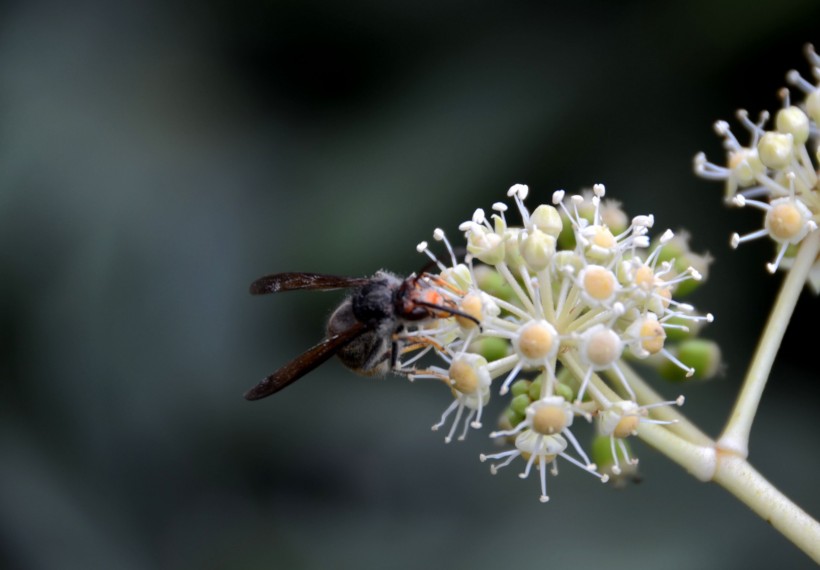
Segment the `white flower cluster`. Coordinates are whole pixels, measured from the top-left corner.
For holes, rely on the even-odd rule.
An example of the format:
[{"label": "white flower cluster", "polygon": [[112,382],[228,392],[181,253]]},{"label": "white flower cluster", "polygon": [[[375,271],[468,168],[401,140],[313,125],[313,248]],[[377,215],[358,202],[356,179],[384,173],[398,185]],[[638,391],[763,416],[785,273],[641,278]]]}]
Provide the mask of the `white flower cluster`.
[{"label": "white flower cluster", "polygon": [[[513,450],[480,456],[483,460],[503,460],[490,468],[494,473],[520,456],[527,461],[521,477],[527,477],[534,464],[540,469],[542,502],[548,500],[545,475],[550,464],[554,474],[558,456],[605,481],[608,476],[598,471],[570,429],[578,416],[590,422],[596,416],[601,434],[610,436],[615,475],[620,471],[615,441],[636,433],[639,421],[649,421],[647,406],[638,406],[636,394],[620,364],[625,353],[642,360],[654,354],[673,363],[690,375],[694,372],[664,347],[668,331],[713,318],[696,314],[693,307],[672,298],[678,284],[703,277],[694,267],[679,270],[671,260],[661,261],[661,250],[674,236],[668,229],[652,247],[648,234],[655,221],[651,215],[626,218],[624,231],[614,232],[604,221],[604,185],[595,185],[591,195],[566,196],[563,191],[554,192],[551,203],[529,211],[524,203],[529,187],[517,183],[508,192],[522,220],[520,227],[509,225],[507,204],[495,203],[490,219],[481,208],[459,227],[466,237],[468,254],[465,263],[459,263],[442,230],[436,230],[433,238],[446,244],[452,263],[446,267],[423,242],[418,248],[439,265],[440,293],[464,315],[439,320],[411,334],[442,358],[447,365],[414,370],[418,355],[400,364],[411,378],[429,377],[445,381],[454,398],[433,430],[443,427],[454,413],[445,441],[450,442],[461,424],[460,440],[473,428],[481,427],[482,412],[494,391],[505,396],[521,379],[537,377],[538,391],[523,401],[521,415],[490,435],[502,442],[511,441]],[[562,249],[560,235],[569,231],[573,246]],[[621,457],[634,464],[622,444]],[[495,341],[495,355],[485,349]],[[683,404],[681,399],[664,404]]]},{"label": "white flower cluster", "polygon": [[[715,130],[724,140],[723,145],[727,152],[726,165],[722,166],[708,162],[704,154],[699,152],[694,161],[695,172],[703,178],[725,181],[725,198],[729,203],[739,207],[751,206],[765,211],[763,228],[743,236],[733,234],[730,241],[733,248],[746,241],[768,236],[778,244],[778,251],[774,261],[766,265],[769,272],[775,273],[791,246],[796,246],[811,232],[816,231],[820,214],[817,167],[820,157],[817,147],[818,129],[820,122],[820,57],[809,44],[806,51],[816,85],[805,79],[797,71],[791,70],[786,79],[804,95],[803,102],[792,104],[790,92],[785,88],[781,89],[782,108],[776,113],[774,122],[766,129],[770,116],[764,111],[756,123],[751,120],[745,110],[738,111],[738,119],[749,135],[748,146],[741,144],[724,120],[715,123]],[[820,289],[820,274],[811,279],[815,290]]]}]

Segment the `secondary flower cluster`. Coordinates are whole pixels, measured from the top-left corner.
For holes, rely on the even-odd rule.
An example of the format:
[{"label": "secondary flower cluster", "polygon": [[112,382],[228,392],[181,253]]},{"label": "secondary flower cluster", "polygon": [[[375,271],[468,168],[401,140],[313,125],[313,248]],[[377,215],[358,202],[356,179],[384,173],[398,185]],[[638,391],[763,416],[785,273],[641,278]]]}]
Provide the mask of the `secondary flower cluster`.
[{"label": "secondary flower cluster", "polygon": [[[695,172],[702,178],[725,181],[725,197],[727,202],[738,207],[751,206],[764,211],[764,220],[762,229],[743,236],[736,233],[730,239],[733,248],[746,241],[767,236],[779,245],[774,261],[766,265],[769,272],[774,273],[793,252],[793,247],[798,245],[809,233],[815,231],[820,220],[820,194],[818,190],[817,164],[820,158],[817,147],[818,127],[820,123],[820,58],[810,44],[806,51],[816,85],[807,80],[794,70],[787,73],[787,81],[796,87],[803,96],[802,101],[793,104],[789,90],[785,88],[781,89],[782,108],[776,112],[774,123],[769,123],[769,113],[763,112],[757,122],[752,121],[744,109],[737,112],[738,119],[748,134],[748,142],[744,145],[734,135],[725,121],[716,121],[715,130],[724,140],[723,145],[727,152],[725,167],[709,162],[701,152],[694,159]],[[810,281],[816,292],[820,292],[820,263]]]},{"label": "secondary flower cluster", "polygon": [[[635,462],[622,440],[636,433],[640,422],[650,422],[648,406],[639,405],[632,371],[622,360],[627,355],[638,359],[659,358],[691,376],[695,370],[677,358],[666,346],[667,332],[684,330],[712,318],[673,298],[677,288],[702,280],[701,270],[665,259],[664,248],[677,238],[667,229],[653,245],[648,234],[655,222],[651,214],[628,219],[615,203],[604,201],[605,186],[596,184],[590,194],[567,196],[561,190],[552,195],[552,204],[543,204],[530,211],[524,204],[529,187],[517,184],[508,191],[522,224],[511,226],[506,203],[494,203],[490,218],[480,208],[460,228],[466,238],[468,255],[464,263],[459,263],[443,231],[436,229],[433,237],[446,245],[451,263],[445,266],[423,242],[417,247],[439,266],[438,290],[458,313],[455,317],[436,319],[429,326],[411,332],[414,343],[435,351],[445,364],[415,369],[420,353],[399,363],[410,378],[428,377],[445,381],[454,399],[433,427],[434,431],[449,425],[445,441],[465,438],[470,428],[481,428],[483,411],[495,391],[502,396],[512,391],[512,402],[492,438],[513,444],[510,450],[480,456],[482,461],[500,461],[490,466],[493,473],[520,457],[526,462],[521,477],[527,477],[534,465],[540,470],[541,501],[547,501],[546,472],[556,473],[558,457],[605,481]],[[599,470],[572,432],[577,419],[590,422],[596,419],[599,433],[609,438],[608,471]],[[684,403],[681,398],[663,405]]]}]

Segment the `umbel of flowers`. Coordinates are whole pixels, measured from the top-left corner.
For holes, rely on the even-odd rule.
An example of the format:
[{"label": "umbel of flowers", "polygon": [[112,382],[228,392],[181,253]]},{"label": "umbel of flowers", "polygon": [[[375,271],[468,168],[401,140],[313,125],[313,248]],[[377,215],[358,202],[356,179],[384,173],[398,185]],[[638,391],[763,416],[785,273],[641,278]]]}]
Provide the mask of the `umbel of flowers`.
[{"label": "umbel of flowers", "polygon": [[[467,257],[461,264],[441,229],[433,234],[449,251],[450,265],[442,263],[423,241],[417,248],[437,263],[440,273],[433,284],[461,315],[435,320],[429,326],[408,333],[414,344],[435,352],[444,364],[415,369],[420,353],[399,362],[410,378],[432,377],[445,382],[454,398],[432,429],[446,428],[445,441],[464,438],[471,428],[481,428],[485,408],[493,394],[511,395],[511,402],[492,438],[512,446],[508,450],[481,455],[481,461],[490,461],[493,473],[521,458],[523,479],[536,467],[540,471],[541,501],[547,501],[547,472],[557,473],[559,461],[567,462],[604,481],[636,463],[623,440],[638,432],[641,422],[660,422],[650,416],[650,406],[640,405],[626,358],[658,361],[673,366],[684,377],[693,376],[696,368],[678,358],[666,343],[673,334],[687,333],[713,317],[698,314],[692,306],[676,299],[676,291],[701,280],[707,264],[703,258],[690,253],[669,229],[653,243],[649,236],[655,217],[643,214],[629,220],[616,203],[604,200],[605,188],[598,183],[589,194],[566,196],[562,190],[554,193],[550,204],[542,204],[530,211],[525,205],[529,187],[517,183],[507,191],[520,224],[513,225],[507,203],[495,203],[489,216],[479,208],[460,228],[467,242]],[[595,422],[600,435],[609,439],[606,466],[599,469],[572,432],[579,423]],[[665,247],[675,243],[680,257],[670,259]],[[662,405],[682,405],[682,398]]]},{"label": "umbel of flowers", "polygon": [[[796,87],[801,98],[793,102],[790,91],[784,87],[780,92],[782,107],[776,113],[772,122],[768,112],[761,113],[758,122],[751,121],[746,110],[739,110],[737,114],[739,121],[748,134],[743,143],[732,132],[727,121],[715,122],[715,130],[724,140],[723,145],[726,150],[726,165],[722,166],[708,161],[703,153],[696,155],[694,163],[696,173],[703,178],[724,181],[726,201],[733,206],[759,208],[764,214],[762,228],[746,235],[732,234],[730,242],[733,248],[746,241],[767,236],[777,244],[775,259],[766,266],[772,274],[781,266],[788,266],[795,249],[809,233],[816,230],[820,219],[820,193],[818,189],[817,165],[820,158],[817,142],[820,119],[820,58],[810,44],[806,50],[815,84],[801,76],[799,72],[792,70],[787,75],[787,81]],[[809,281],[815,292],[820,292],[820,263],[817,263]]]}]

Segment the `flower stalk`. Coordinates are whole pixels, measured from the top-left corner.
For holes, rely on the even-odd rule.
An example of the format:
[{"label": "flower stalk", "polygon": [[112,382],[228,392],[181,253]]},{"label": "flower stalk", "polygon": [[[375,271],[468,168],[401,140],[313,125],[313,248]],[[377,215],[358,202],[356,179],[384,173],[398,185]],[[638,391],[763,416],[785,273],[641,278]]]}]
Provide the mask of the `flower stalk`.
[{"label": "flower stalk", "polygon": [[744,458],[748,457],[748,442],[752,424],[776,355],[795,307],[798,299],[820,250],[820,232],[814,231],[806,238],[800,248],[794,263],[784,281],[748,371],[734,408],[722,435],[718,441],[718,448]]}]

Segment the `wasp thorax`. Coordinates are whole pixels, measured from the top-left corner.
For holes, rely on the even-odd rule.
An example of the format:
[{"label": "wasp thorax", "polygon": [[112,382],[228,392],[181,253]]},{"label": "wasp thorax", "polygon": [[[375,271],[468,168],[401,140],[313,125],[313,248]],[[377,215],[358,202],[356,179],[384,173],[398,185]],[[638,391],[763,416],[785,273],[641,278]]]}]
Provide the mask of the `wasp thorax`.
[{"label": "wasp thorax", "polygon": [[614,437],[622,439],[632,435],[636,434],[640,418],[636,415],[628,415],[621,418],[616,425],[612,433]]},{"label": "wasp thorax", "polygon": [[357,320],[363,323],[372,323],[381,322],[394,316],[394,301],[393,297],[396,287],[392,287],[388,278],[380,279],[375,278],[355,292],[351,299],[353,312]]},{"label": "wasp thorax", "polygon": [[556,330],[547,321],[533,321],[522,327],[514,341],[514,346],[517,352],[525,359],[531,361],[542,362],[556,353],[558,348],[559,342],[558,336]]}]

